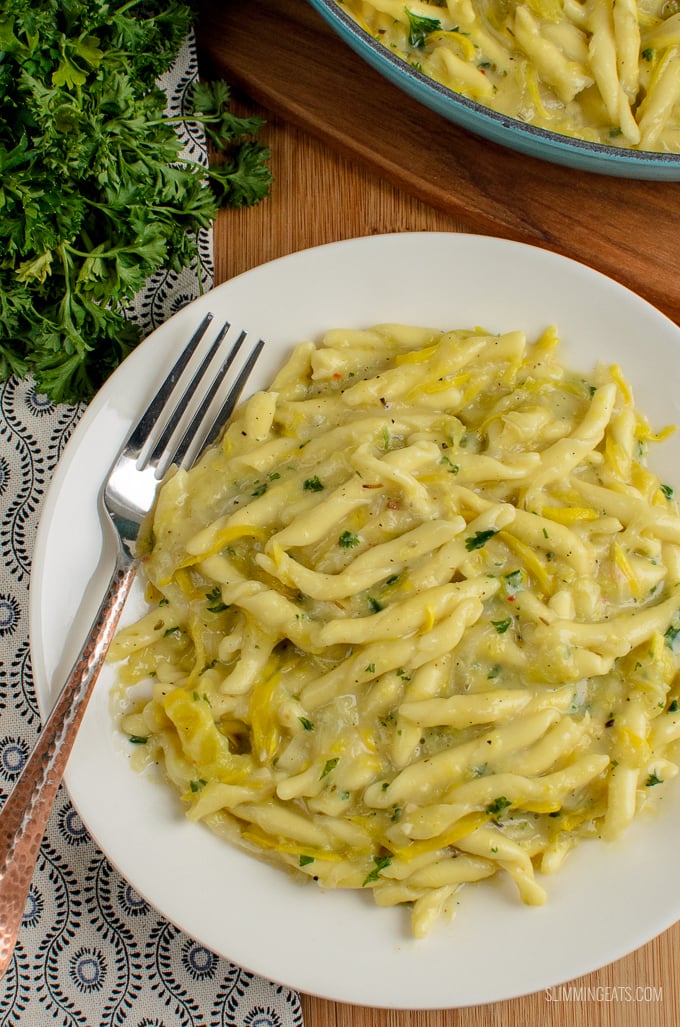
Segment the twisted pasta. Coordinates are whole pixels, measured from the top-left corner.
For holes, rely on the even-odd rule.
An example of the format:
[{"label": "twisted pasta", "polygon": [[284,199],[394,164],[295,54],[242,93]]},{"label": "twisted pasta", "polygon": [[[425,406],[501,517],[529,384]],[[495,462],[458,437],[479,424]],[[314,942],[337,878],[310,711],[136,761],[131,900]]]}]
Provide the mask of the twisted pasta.
[{"label": "twisted pasta", "polygon": [[507,873],[524,903],[542,903],[546,892],[536,873],[556,870],[572,846],[588,837],[617,837],[679,768],[672,750],[680,734],[677,634],[680,630],[680,518],[673,494],[645,465],[652,434],[618,368],[597,366],[587,378],[562,367],[554,328],[531,343],[521,331],[495,336],[480,329],[447,331],[381,324],[366,331],[330,331],[319,346],[301,343],[268,390],[253,395],[195,469],[173,473],[162,486],[149,530],[144,566],[151,610],[141,621],[120,631],[110,654],[120,665],[120,727],[139,748],[138,763],[160,762],[192,817],[245,848],[327,886],[370,890],[380,905],[411,903],[413,933],[423,936],[463,884]]},{"label": "twisted pasta", "polygon": [[675,0],[532,0],[513,4],[503,0],[369,0],[337,0],[341,7],[366,31],[424,75],[497,112],[558,133],[598,143],[648,151],[680,152],[680,8]]}]

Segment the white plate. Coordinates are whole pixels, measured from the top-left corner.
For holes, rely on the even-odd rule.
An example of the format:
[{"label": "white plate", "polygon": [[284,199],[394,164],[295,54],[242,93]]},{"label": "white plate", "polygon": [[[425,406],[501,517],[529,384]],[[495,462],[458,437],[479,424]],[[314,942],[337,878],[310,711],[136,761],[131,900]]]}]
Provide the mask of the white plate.
[{"label": "white plate", "polygon": [[[426,941],[411,940],[404,910],[380,910],[366,894],[323,892],[291,882],[284,873],[249,858],[185,819],[172,792],[131,770],[125,744],[114,733],[107,703],[113,673],[106,669],[97,686],[67,769],[66,782],[74,803],[96,841],[133,886],[174,923],[214,951],[267,978],[327,998],[370,1006],[421,1009],[465,1006],[501,1000],[544,989],[589,972],[628,953],[670,926],[680,915],[680,894],[668,884],[676,878],[680,835],[680,788],[670,786],[660,815],[634,825],[622,843],[584,843],[558,875],[545,879],[550,898],[544,908],[523,907],[513,889],[503,882],[464,890],[455,920],[438,924]],[[35,551],[31,588],[31,629],[35,682],[41,709],[48,707],[80,644],[108,576],[111,555],[103,544],[97,509],[98,490],[130,425],[144,407],[161,372],[207,309],[264,336],[269,345],[252,387],[264,386],[294,342],[317,337],[325,328],[392,321],[450,328],[481,324],[491,330],[525,329],[531,335],[556,322],[564,341],[564,360],[575,369],[589,370],[596,360],[621,364],[654,428],[680,421],[680,329],[631,292],[590,269],[544,250],[495,239],[459,234],[417,233],[366,237],[304,251],[257,268],[215,289],[172,318],[127,359],[88,408],[59,464],[45,504]],[[655,464],[664,481],[680,483],[680,438],[658,447]],[[136,592],[126,618],[142,601]]]}]

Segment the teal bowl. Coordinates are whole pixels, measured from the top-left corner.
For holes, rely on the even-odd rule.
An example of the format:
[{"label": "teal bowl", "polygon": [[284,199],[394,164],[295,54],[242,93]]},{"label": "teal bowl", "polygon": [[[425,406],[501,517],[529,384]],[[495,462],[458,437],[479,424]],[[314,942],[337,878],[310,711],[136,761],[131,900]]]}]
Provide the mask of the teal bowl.
[{"label": "teal bowl", "polygon": [[535,158],[585,171],[622,178],[661,181],[680,181],[680,154],[676,154],[627,149],[584,141],[536,127],[494,112],[432,80],[394,54],[361,28],[334,0],[308,0],[311,4],[346,43],[370,65],[398,88],[440,115],[476,135]]}]

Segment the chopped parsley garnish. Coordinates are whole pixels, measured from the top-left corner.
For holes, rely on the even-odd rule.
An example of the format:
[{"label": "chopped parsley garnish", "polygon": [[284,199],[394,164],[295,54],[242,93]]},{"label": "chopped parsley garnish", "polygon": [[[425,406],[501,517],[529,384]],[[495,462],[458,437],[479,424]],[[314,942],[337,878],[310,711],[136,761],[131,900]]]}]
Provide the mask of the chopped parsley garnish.
[{"label": "chopped parsley garnish", "polygon": [[670,500],[674,498],[674,488],[667,484],[660,484],[660,488],[665,497]]},{"label": "chopped parsley garnish", "polygon": [[322,779],[329,775],[337,765],[339,761],[338,757],[327,760],[320,776],[320,779]]},{"label": "chopped parsley garnish", "polygon": [[207,783],[205,779],[198,779],[190,781],[190,787],[191,791],[195,793],[199,791],[205,787]]},{"label": "chopped parsley garnish", "polygon": [[302,726],[305,731],[312,731],[314,726],[312,722],[305,716],[301,716],[298,718]]},{"label": "chopped parsley garnish", "polygon": [[448,456],[443,456],[440,462],[446,466],[449,471],[449,473],[458,474],[460,470],[460,465],[452,462]]},{"label": "chopped parsley garnish", "polygon": [[148,743],[148,736],[131,735],[129,738],[129,743],[139,745]]},{"label": "chopped parsley garnish", "polygon": [[411,46],[418,48],[424,46],[427,38],[430,34],[441,29],[441,20],[418,15],[406,8],[406,12],[409,22],[409,42]]},{"label": "chopped parsley garnish", "polygon": [[498,533],[498,528],[477,531],[474,535],[465,539],[465,547],[467,551],[471,551],[482,548],[492,537]]},{"label": "chopped parsley garnish", "polygon": [[228,605],[223,602],[221,590],[219,586],[215,586],[210,592],[206,593],[207,605],[208,612],[217,613],[223,612],[228,609]]},{"label": "chopped parsley garnish", "polygon": [[679,703],[677,698],[673,699],[668,708],[668,712],[673,713],[679,711],[680,707]]},{"label": "chopped parsley garnish", "polygon": [[383,608],[382,604],[376,599],[373,597],[369,597],[368,600],[369,605],[374,613],[380,612]]},{"label": "chopped parsley garnish", "polygon": [[651,787],[661,783],[663,783],[661,777],[660,779],[654,771],[647,777],[645,784],[646,787]]},{"label": "chopped parsley garnish", "polygon": [[503,634],[507,631],[510,626],[512,622],[512,618],[505,618],[505,619],[491,622],[498,634]]},{"label": "chopped parsley garnish", "polygon": [[323,490],[324,486],[317,475],[305,480],[303,484],[303,490],[314,492],[319,492]]},{"label": "chopped parsley garnish", "polygon": [[374,856],[373,858],[374,866],[363,882],[362,887],[376,881],[383,870],[390,866],[393,858],[389,855],[383,856]]},{"label": "chopped parsley garnish", "polygon": [[299,860],[299,866],[304,867],[314,862],[314,857],[306,855],[300,855]]},{"label": "chopped parsley garnish", "polygon": [[500,796],[491,803],[486,806],[486,812],[491,815],[494,816],[500,813],[507,808],[512,805],[511,801],[504,796]]},{"label": "chopped parsley garnish", "polygon": [[507,597],[513,597],[524,588],[524,581],[521,569],[518,569],[503,576],[504,589]]},{"label": "chopped parsley garnish", "polygon": [[343,548],[352,548],[358,545],[360,541],[358,535],[348,530],[342,532],[338,539],[338,544]]},{"label": "chopped parsley garnish", "polygon": [[664,638],[666,647],[674,651],[678,643],[677,641],[680,634],[680,627],[672,625],[665,631]]}]

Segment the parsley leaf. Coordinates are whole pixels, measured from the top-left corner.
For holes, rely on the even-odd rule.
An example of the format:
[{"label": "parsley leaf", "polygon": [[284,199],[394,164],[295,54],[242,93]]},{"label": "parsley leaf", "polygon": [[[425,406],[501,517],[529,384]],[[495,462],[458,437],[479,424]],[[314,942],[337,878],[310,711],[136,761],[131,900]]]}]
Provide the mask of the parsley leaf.
[{"label": "parsley leaf", "polygon": [[441,21],[438,19],[418,15],[406,8],[406,12],[409,23],[409,41],[410,45],[418,48],[424,46],[428,35],[441,29]]},{"label": "parsley leaf", "polygon": [[465,547],[467,551],[471,551],[482,548],[494,535],[498,533],[498,529],[492,528],[493,529],[480,530],[476,531],[474,535],[470,536],[465,539]]},{"label": "parsley leaf", "polygon": [[500,813],[511,805],[511,801],[504,796],[500,796],[491,803],[486,806],[486,812],[493,816]]},{"label": "parsley leaf", "polygon": [[340,759],[336,757],[327,760],[321,773],[320,778],[321,779],[325,778],[337,765]]},{"label": "parsley leaf", "polygon": [[207,607],[208,611],[217,614],[225,611],[228,609],[228,605],[223,602],[221,589],[219,586],[215,586],[211,591],[206,593]]},{"label": "parsley leaf", "polygon": [[674,652],[680,644],[678,638],[680,635],[680,627],[674,624],[671,624],[664,634],[665,646]]},{"label": "parsley leaf", "polygon": [[364,887],[373,882],[377,881],[380,873],[390,865],[392,861],[392,857],[388,854],[383,856],[373,856],[374,867],[368,874],[363,882],[362,887]]}]

